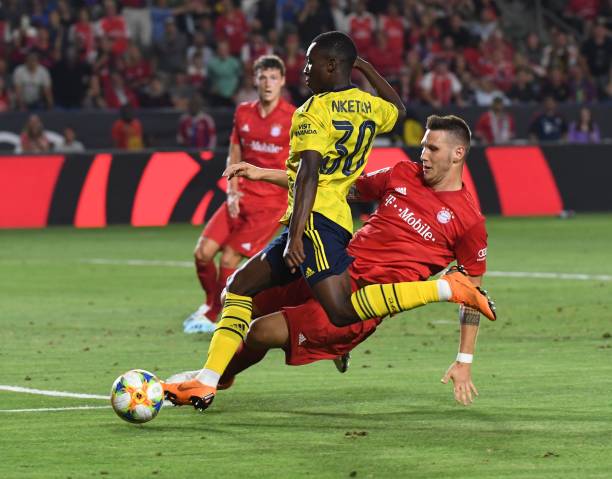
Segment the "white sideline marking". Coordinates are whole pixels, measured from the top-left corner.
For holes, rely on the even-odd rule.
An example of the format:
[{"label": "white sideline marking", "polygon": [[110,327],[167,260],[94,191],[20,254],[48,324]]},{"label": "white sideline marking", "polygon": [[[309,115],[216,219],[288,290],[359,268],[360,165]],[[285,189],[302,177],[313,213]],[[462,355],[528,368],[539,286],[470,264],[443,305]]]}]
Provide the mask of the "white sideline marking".
[{"label": "white sideline marking", "polygon": [[[94,399],[109,400],[111,395],[104,396],[100,395],[88,394],[49,390],[44,390],[7,385],[0,385],[0,390],[13,392],[39,395],[57,397],[61,397],[87,399]],[[0,413],[35,412],[44,412],[63,411],[78,410],[101,409],[106,409],[112,407],[109,405],[105,406],[80,406],[66,407],[44,408],[12,409],[0,409]],[[174,406],[170,401],[164,400],[163,407]]]},{"label": "white sideline marking", "polygon": [[109,400],[110,395],[100,395],[77,393],[49,390],[44,390],[20,387],[21,386],[0,385],[0,390],[8,391],[13,392],[24,393],[47,396],[58,397],[76,398],[85,399],[94,399]]},{"label": "white sideline marking", "polygon": [[164,266],[171,267],[194,268],[194,262],[182,261],[152,260],[143,260],[137,259],[119,260],[99,258],[95,258],[91,259],[85,259],[80,262],[89,264],[110,265],[118,265],[141,266]]},{"label": "white sideline marking", "polygon": [[87,410],[106,409],[111,408],[110,404],[109,406],[80,406],[68,407],[46,408],[17,409],[0,409],[0,413],[11,413],[34,412],[49,412],[62,411],[83,410]]},{"label": "white sideline marking", "polygon": [[[585,274],[579,273],[534,272],[510,271],[489,271],[484,274],[489,277],[516,278],[550,279],[571,280],[577,280],[612,281],[612,275]],[[85,259],[80,261],[87,264],[110,265],[147,266],[165,266],[169,267],[194,268],[193,262],[185,261],[144,260],[140,259],[119,260],[99,258]]]},{"label": "white sideline marking", "polygon": [[487,271],[484,276],[493,277],[518,278],[556,279],[567,280],[579,280],[612,281],[612,275],[599,275],[576,273],[562,273],[540,272],[515,272],[493,271]]}]

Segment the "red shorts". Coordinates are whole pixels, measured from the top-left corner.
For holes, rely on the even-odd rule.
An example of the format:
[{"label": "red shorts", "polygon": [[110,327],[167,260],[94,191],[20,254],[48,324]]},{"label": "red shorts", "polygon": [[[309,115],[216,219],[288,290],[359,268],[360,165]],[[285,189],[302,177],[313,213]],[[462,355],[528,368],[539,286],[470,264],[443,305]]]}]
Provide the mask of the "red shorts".
[{"label": "red shorts", "polygon": [[[304,365],[320,360],[328,360],[333,359],[350,351],[373,333],[382,320],[378,318],[362,321],[343,327],[337,327],[332,324],[322,307],[312,296],[309,287],[301,277],[300,279],[286,286],[273,288],[257,295],[254,299],[254,303],[260,316],[281,310],[287,324],[289,332],[289,344],[285,352],[287,365]],[[352,281],[353,291],[357,289]]]},{"label": "red shorts", "polygon": [[203,230],[202,236],[211,239],[221,246],[228,246],[246,257],[251,257],[269,243],[280,225],[279,221],[286,209],[284,206],[280,209],[269,208],[250,211],[242,207],[237,218],[230,218],[227,203],[223,203],[214,214]]}]

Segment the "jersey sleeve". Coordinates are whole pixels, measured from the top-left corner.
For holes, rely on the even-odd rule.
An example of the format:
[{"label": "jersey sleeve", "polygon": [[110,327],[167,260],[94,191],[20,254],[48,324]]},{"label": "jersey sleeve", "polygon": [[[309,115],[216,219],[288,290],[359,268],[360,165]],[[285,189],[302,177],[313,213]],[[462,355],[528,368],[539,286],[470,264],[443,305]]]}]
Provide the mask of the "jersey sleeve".
[{"label": "jersey sleeve", "polygon": [[[291,151],[298,152],[309,150],[318,151],[323,155],[327,150],[329,139],[329,135],[325,127],[320,112],[308,111],[309,107],[302,111],[298,110],[293,114],[292,125]],[[314,100],[311,100],[310,107]]]},{"label": "jersey sleeve", "polygon": [[398,118],[398,108],[393,104],[385,100],[378,98],[377,107],[377,113],[378,133],[385,133],[390,131],[393,129]]},{"label": "jersey sleeve", "polygon": [[379,200],[383,195],[386,189],[388,180],[390,176],[391,167],[387,167],[367,174],[359,177],[356,181],[356,188],[359,195],[359,199],[367,201],[372,201]]},{"label": "jersey sleeve", "polygon": [[485,273],[486,269],[487,243],[487,234],[485,226],[484,218],[464,233],[459,241],[455,244],[455,256],[457,260],[457,264],[463,265],[470,276],[479,276]]}]

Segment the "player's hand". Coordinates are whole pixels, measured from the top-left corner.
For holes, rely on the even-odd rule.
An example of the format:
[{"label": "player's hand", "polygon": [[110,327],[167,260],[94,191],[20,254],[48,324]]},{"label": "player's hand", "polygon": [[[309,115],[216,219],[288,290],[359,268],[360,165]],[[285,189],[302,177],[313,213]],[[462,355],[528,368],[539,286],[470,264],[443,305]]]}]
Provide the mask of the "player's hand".
[{"label": "player's hand", "polygon": [[455,361],[450,366],[441,380],[442,384],[447,384],[449,380],[453,380],[454,390],[454,396],[456,401],[466,406],[472,403],[475,396],[478,396],[478,392],[471,379],[471,365],[466,363],[462,363]]},{"label": "player's hand", "polygon": [[293,238],[289,237],[283,256],[285,263],[292,273],[294,273],[304,261],[306,258],[304,251],[303,242],[301,237],[297,238]]},{"label": "player's hand", "polygon": [[230,165],[225,169],[222,175],[226,177],[230,180],[235,177],[240,177],[255,181],[257,181],[260,179],[259,168],[249,163],[245,162],[239,162]]},{"label": "player's hand", "polygon": [[369,63],[363,59],[364,58],[358,56],[355,61],[352,67],[358,70],[361,70],[368,67],[369,65]]},{"label": "player's hand", "polygon": [[228,190],[227,197],[228,211],[231,218],[237,218],[239,214],[240,210],[240,198],[244,195],[238,191]]}]

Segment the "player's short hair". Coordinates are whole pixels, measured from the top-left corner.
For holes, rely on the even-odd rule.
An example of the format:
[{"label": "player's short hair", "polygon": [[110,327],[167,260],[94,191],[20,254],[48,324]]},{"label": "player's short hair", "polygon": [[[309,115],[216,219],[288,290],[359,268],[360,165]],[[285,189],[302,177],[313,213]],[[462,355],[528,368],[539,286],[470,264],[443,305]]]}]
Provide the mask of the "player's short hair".
[{"label": "player's short hair", "polygon": [[256,72],[260,70],[272,69],[276,69],[280,71],[282,76],[285,76],[285,65],[282,59],[276,55],[263,55],[256,59],[253,65],[253,72],[257,73]]},{"label": "player's short hair", "polygon": [[329,58],[334,58],[341,66],[345,72],[350,72],[357,57],[357,49],[351,37],[344,33],[339,31],[332,31],[323,33],[314,38],[312,42],[317,44],[317,49],[327,54]]},{"label": "player's short hair", "polygon": [[469,150],[471,142],[471,131],[465,120],[455,115],[448,115],[444,116],[434,115],[430,115],[427,119],[426,128],[430,130],[438,130],[447,131],[460,141],[466,148],[466,155]]}]

